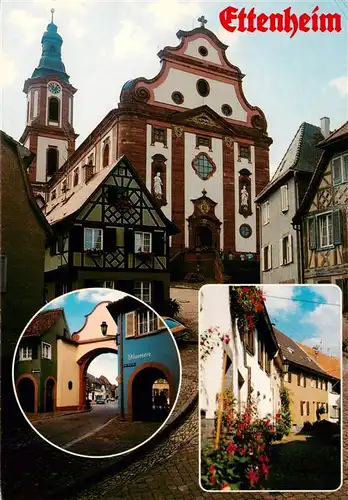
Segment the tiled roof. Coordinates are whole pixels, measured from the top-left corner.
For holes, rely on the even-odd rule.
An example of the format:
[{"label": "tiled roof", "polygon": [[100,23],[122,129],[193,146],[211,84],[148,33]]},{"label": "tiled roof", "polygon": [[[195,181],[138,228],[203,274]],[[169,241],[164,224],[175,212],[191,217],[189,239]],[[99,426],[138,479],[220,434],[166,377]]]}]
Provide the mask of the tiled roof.
[{"label": "tiled roof", "polygon": [[58,320],[63,314],[63,309],[54,309],[52,310],[44,311],[39,314],[34,318],[26,329],[23,337],[39,337],[50,329]]},{"label": "tiled roof", "polygon": [[107,385],[111,386],[111,384],[109,380],[103,375],[102,374],[99,378],[99,382],[100,381],[105,385]]},{"label": "tiled roof", "polygon": [[113,165],[105,168],[95,174],[87,184],[82,183],[70,189],[65,193],[47,204],[46,211],[46,217],[49,223],[53,224],[77,212],[92,195],[100,185],[117,165],[118,161]]},{"label": "tiled roof", "polygon": [[327,375],[325,371],[309,356],[307,354],[296,342],[275,328],[273,326],[273,330],[277,339],[281,352],[284,358],[291,363],[294,363],[312,371]]},{"label": "tiled roof", "polygon": [[321,155],[321,150],[316,147],[323,138],[320,127],[315,126],[306,122],[303,122],[298,129],[284,156],[270,182],[261,192],[256,199],[258,200],[261,198],[273,188],[281,178],[291,171],[314,172],[317,163]]},{"label": "tiled roof", "polygon": [[320,352],[317,352],[316,350],[301,343],[298,343],[299,346],[309,354],[311,358],[315,360],[328,374],[337,379],[341,379],[341,366],[340,359],[334,356],[330,356]]},{"label": "tiled roof", "polygon": [[347,134],[348,134],[348,121],[347,121],[338,129],[332,132],[327,138],[320,142],[320,145],[324,145],[323,146],[327,143],[342,137],[343,136]]}]

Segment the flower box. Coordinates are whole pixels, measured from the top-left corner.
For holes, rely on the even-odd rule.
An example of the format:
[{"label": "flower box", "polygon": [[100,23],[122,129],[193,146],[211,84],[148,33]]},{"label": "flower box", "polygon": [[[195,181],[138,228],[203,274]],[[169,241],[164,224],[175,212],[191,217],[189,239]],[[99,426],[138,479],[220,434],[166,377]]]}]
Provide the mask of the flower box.
[{"label": "flower box", "polygon": [[90,256],[94,256],[94,257],[102,255],[102,249],[96,248],[92,248],[94,249],[89,249],[85,250],[86,255]]}]

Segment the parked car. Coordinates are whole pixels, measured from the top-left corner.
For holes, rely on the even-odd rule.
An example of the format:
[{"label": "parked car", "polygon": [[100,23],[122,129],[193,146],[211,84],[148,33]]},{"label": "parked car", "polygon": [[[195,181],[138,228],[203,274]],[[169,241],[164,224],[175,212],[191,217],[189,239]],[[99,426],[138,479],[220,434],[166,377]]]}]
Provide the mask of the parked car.
[{"label": "parked car", "polygon": [[184,338],[187,334],[186,327],[176,320],[172,318],[166,316],[162,316],[162,318],[171,331],[174,336],[175,340],[180,340]]},{"label": "parked car", "polygon": [[96,404],[105,404],[106,402],[106,401],[105,397],[101,395],[97,395],[96,398]]}]

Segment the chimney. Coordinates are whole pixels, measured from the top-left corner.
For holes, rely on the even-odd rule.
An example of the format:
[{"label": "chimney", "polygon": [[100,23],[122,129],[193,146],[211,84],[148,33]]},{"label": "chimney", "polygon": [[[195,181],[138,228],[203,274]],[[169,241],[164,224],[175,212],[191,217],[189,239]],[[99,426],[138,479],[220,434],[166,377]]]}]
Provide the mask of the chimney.
[{"label": "chimney", "polygon": [[330,132],[330,118],[326,117],[322,117],[320,121],[321,132],[325,139],[329,136]]},{"label": "chimney", "polygon": [[86,164],[85,166],[84,164],[85,174],[85,182],[86,184],[90,181],[94,174],[94,166],[90,164]]}]

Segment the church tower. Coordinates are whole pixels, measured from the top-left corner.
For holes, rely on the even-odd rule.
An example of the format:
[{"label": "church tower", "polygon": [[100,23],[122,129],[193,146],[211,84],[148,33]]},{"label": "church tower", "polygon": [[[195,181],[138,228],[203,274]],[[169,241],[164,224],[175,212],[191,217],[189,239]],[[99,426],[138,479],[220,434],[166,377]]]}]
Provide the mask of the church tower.
[{"label": "church tower", "polygon": [[27,97],[27,106],[26,127],[19,141],[36,155],[29,169],[29,177],[35,194],[45,199],[45,188],[46,184],[65,162],[75,149],[75,141],[78,136],[75,132],[73,126],[73,103],[74,95],[77,90],[71,85],[62,60],[61,51],[63,40],[59,34],[53,20],[54,9],[51,9],[51,20],[41,40],[42,48],[42,54],[38,65],[34,70],[31,77],[25,81],[23,91]]}]

